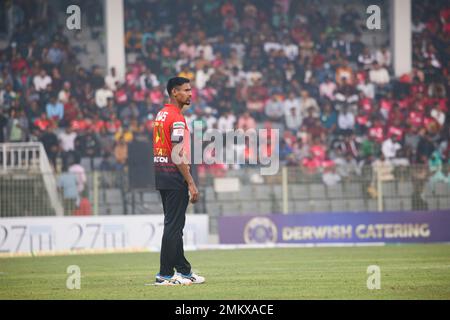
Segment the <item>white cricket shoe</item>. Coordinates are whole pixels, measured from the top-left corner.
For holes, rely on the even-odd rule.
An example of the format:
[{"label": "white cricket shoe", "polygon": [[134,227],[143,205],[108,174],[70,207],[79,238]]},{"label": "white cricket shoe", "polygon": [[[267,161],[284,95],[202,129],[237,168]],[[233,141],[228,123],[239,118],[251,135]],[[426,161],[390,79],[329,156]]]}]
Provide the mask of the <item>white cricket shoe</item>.
[{"label": "white cricket shoe", "polygon": [[171,277],[167,276],[161,276],[159,273],[157,276],[156,274],[156,279],[154,285],[159,286],[164,286],[185,285],[190,285],[193,283],[190,279],[179,276],[181,275],[175,274]]},{"label": "white cricket shoe", "polygon": [[190,274],[186,275],[179,273],[175,273],[184,279],[188,279],[189,280],[194,284],[200,284],[205,282],[205,277],[200,276],[192,272]]}]

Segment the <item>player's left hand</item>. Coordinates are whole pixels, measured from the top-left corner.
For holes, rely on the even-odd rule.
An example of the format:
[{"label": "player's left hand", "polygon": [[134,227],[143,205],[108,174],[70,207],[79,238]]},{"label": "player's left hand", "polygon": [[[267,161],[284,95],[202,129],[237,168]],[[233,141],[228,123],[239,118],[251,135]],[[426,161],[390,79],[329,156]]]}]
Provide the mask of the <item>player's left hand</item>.
[{"label": "player's left hand", "polygon": [[190,202],[192,203],[196,203],[198,201],[199,197],[199,192],[195,184],[193,183],[188,185],[189,189],[190,197]]}]

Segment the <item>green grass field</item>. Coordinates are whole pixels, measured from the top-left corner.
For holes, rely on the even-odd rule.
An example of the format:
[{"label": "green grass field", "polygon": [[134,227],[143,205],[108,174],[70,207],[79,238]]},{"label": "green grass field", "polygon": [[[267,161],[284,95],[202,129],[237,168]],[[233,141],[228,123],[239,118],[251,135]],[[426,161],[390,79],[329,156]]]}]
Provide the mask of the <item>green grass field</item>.
[{"label": "green grass field", "polygon": [[[403,245],[401,246],[369,247],[331,247],[197,251],[186,253],[195,270],[207,278],[207,284],[182,287],[166,287],[144,286],[153,281],[159,265],[159,253],[137,253],[17,258],[0,258],[0,299],[175,299],[186,300],[209,299],[388,299],[450,299],[450,245]],[[69,276],[66,272],[68,265],[78,265],[81,270],[81,290],[70,290],[66,288],[66,281]],[[381,270],[381,290],[368,290],[366,284],[369,276],[366,272],[369,265],[378,265]]]}]

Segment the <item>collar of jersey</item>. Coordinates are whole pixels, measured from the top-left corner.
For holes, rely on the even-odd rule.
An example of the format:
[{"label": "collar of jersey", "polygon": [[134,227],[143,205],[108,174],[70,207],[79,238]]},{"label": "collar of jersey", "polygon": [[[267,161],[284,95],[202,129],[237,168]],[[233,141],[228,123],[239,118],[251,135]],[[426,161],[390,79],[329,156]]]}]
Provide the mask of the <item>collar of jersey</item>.
[{"label": "collar of jersey", "polygon": [[177,113],[181,113],[181,110],[176,106],[172,104],[164,104],[164,107],[168,107],[176,109]]}]

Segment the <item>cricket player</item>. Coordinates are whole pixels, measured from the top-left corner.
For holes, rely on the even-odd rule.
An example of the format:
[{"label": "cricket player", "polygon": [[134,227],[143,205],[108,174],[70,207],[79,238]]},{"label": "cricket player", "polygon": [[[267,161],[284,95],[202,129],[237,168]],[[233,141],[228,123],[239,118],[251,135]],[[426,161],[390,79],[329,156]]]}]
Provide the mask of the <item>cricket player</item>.
[{"label": "cricket player", "polygon": [[184,106],[190,106],[192,93],[189,79],[181,77],[174,77],[167,82],[167,91],[170,97],[170,103],[165,105],[158,113],[154,121],[153,144],[155,177],[156,189],[160,191],[164,213],[164,228],[161,247],[160,260],[160,271],[156,276],[155,285],[184,285],[197,284],[205,282],[204,277],[192,273],[190,264],[184,256],[183,241],[183,229],[185,225],[186,211],[189,201],[194,204],[199,198],[199,193],[190,172],[189,160],[190,139],[189,130],[182,112]]}]

